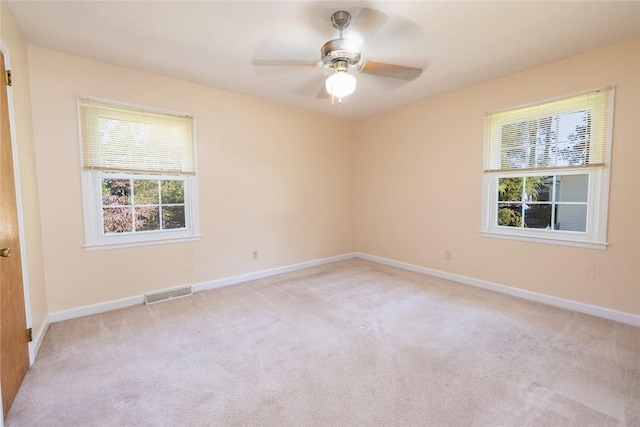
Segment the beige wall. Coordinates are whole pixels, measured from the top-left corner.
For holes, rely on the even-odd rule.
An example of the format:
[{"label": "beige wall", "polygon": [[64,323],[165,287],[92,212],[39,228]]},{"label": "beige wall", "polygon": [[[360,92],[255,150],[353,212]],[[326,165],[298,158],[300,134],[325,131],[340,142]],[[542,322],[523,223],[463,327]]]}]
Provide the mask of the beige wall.
[{"label": "beige wall", "polygon": [[27,46],[7,7],[3,1],[0,5],[1,11],[0,37],[7,47],[9,59],[11,67],[13,84],[11,91],[12,110],[15,124],[13,131],[16,139],[19,177],[19,183],[23,213],[23,222],[26,252],[23,256],[23,260],[26,264],[31,308],[31,322],[34,332],[38,332],[45,321],[48,312],[46,295],[39,201],[36,177],[36,169],[32,121],[28,53]]},{"label": "beige wall", "polygon": [[[49,312],[54,312],[170,288],[356,251],[635,314],[640,314],[640,248],[639,203],[640,73],[638,39],[598,50],[479,85],[364,120],[351,122],[247,97],[29,46],[35,144],[37,156]],[[480,238],[483,113],[591,89],[616,83],[616,96],[608,240],[611,246],[605,251]],[[202,241],[193,243],[91,252],[84,251],[76,107],[77,93],[155,107],[192,112],[197,116]],[[253,262],[250,251],[259,249],[260,259]],[[452,261],[444,260],[444,250],[452,250]],[[343,138],[328,138],[328,129]]]},{"label": "beige wall", "polygon": [[[348,253],[354,250],[353,154],[352,124],[348,121],[202,86],[110,65],[31,46],[29,51],[33,100],[34,130],[38,164],[49,311],[54,312],[188,284],[196,284],[220,278]],[[195,113],[197,122],[197,135],[201,241],[148,247],[85,252],[84,245],[76,94],[81,94],[165,109]],[[259,250],[260,260],[252,260],[253,249]],[[342,137],[329,138],[329,131]]]},{"label": "beige wall", "polygon": [[[640,314],[640,155],[640,40],[635,40],[597,50],[452,93],[356,122],[356,246],[358,251],[439,270],[634,314]],[[603,251],[493,239],[481,237],[483,116],[487,112],[597,88],[609,84],[616,84],[614,129],[608,234],[609,248]],[[445,260],[444,252],[452,250],[452,260]]]}]

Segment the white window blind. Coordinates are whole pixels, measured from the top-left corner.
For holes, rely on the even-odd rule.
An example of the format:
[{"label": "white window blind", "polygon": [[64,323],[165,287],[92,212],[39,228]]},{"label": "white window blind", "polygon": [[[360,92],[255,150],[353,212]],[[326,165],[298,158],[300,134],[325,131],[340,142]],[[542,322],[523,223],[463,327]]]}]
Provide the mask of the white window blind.
[{"label": "white window blind", "polygon": [[86,97],[78,97],[82,146],[83,170],[94,171],[195,175],[195,157],[193,116],[164,113],[111,103]]},{"label": "white window blind", "polygon": [[524,170],[566,169],[577,167],[605,167],[607,160],[607,143],[611,93],[612,89],[607,87],[602,89],[564,99],[512,110],[487,114],[485,126],[484,165],[485,172]]}]

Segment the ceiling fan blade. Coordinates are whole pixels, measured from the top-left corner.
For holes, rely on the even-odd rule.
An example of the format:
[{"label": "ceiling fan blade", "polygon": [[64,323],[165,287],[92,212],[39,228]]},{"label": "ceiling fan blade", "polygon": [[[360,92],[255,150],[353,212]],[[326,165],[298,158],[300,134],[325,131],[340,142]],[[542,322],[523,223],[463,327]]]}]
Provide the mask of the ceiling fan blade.
[{"label": "ceiling fan blade", "polygon": [[423,70],[422,68],[417,68],[398,65],[384,63],[371,61],[367,61],[364,66],[361,72],[387,77],[411,81],[416,79],[422,74]]},{"label": "ceiling fan blade", "polygon": [[362,8],[359,13],[353,24],[354,28],[359,32],[364,41],[367,41],[375,35],[386,22],[388,18],[385,14],[378,10],[367,8]]},{"label": "ceiling fan blade", "polygon": [[329,96],[326,92],[324,82],[324,78],[321,76],[314,76],[311,80],[296,88],[291,92],[297,95],[309,98],[316,98],[321,99],[326,98]]},{"label": "ceiling fan blade", "polygon": [[251,63],[255,66],[274,66],[297,67],[308,67],[313,68],[317,67],[319,61],[315,60],[289,60],[267,59],[254,59]]},{"label": "ceiling fan blade", "polygon": [[330,97],[329,93],[327,93],[324,82],[321,85],[319,90],[316,96],[317,99],[325,99]]}]

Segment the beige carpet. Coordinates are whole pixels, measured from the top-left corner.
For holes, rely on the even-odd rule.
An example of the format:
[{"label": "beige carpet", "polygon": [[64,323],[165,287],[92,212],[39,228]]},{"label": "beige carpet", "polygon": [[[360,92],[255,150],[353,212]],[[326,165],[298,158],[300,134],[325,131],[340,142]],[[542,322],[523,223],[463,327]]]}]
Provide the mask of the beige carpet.
[{"label": "beige carpet", "polygon": [[358,259],[354,259],[196,294],[187,298],[149,306],[138,306],[52,325],[6,421],[7,426],[578,426],[640,426],[640,329]]}]

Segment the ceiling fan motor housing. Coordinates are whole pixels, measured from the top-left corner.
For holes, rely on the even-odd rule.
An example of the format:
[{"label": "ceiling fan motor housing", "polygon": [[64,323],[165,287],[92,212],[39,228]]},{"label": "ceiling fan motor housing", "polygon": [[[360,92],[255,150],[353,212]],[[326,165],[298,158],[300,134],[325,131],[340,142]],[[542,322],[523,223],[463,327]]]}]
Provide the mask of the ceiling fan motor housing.
[{"label": "ceiling fan motor housing", "polygon": [[332,40],[324,44],[321,49],[321,62],[326,66],[332,66],[336,60],[348,61],[350,68],[355,66],[361,61],[361,55],[358,43],[348,39],[343,39],[341,38]]},{"label": "ceiling fan motor housing", "polygon": [[352,40],[342,38],[342,31],[349,26],[351,16],[349,12],[343,11],[337,11],[331,17],[331,21],[334,27],[340,31],[340,37],[329,41],[324,44],[321,49],[321,66],[330,72],[335,71],[360,71],[364,65],[364,61],[361,61],[360,44]]}]

